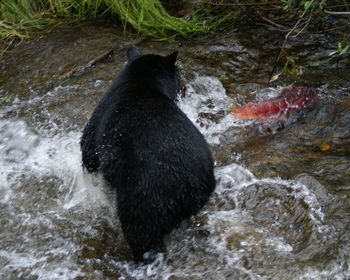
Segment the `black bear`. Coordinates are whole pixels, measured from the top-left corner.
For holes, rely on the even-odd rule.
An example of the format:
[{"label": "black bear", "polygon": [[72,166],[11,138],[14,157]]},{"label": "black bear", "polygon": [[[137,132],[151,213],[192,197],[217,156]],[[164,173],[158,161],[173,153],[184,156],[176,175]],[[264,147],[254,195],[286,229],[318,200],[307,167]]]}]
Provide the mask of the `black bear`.
[{"label": "black bear", "polygon": [[144,253],[164,251],[163,237],[183,220],[197,213],[208,200],[215,187],[212,155],[203,136],[174,102],[180,87],[179,73],[175,65],[177,51],[168,56],[150,55],[143,55],[136,46],[128,48],[128,64],[100,101],[84,129],[81,143],[83,167],[89,172],[101,171],[107,182],[116,188],[118,213],[124,235],[132,250],[135,261],[142,261]]}]

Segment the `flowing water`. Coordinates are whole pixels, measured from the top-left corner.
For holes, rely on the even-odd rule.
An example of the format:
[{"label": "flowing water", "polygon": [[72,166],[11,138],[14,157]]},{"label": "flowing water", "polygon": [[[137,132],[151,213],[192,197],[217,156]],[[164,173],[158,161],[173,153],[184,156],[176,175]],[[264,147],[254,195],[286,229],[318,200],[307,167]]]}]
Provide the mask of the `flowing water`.
[{"label": "flowing water", "polygon": [[[123,238],[115,209],[115,194],[102,178],[84,173],[82,169],[79,142],[82,129],[96,104],[126,62],[124,46],[140,39],[120,33],[116,27],[108,24],[86,24],[76,27],[62,27],[53,30],[41,38],[23,43],[5,55],[0,67],[0,227],[0,279],[259,279],[350,279],[350,103],[349,56],[340,60],[327,56],[332,46],[327,37],[292,39],[286,50],[297,53],[306,70],[300,78],[284,76],[270,85],[266,82],[283,39],[281,34],[261,28],[231,33],[192,41],[176,40],[168,42],[142,41],[138,45],[147,53],[167,54],[177,48],[180,53],[179,64],[186,87],[186,94],[178,100],[178,105],[198,127],[211,145],[216,162],[217,189],[204,209],[196,216],[185,222],[166,238],[168,256],[165,261],[162,255],[150,265],[137,265],[130,261],[130,252]],[[276,96],[279,86],[285,86],[295,81],[298,85],[313,85],[321,91],[319,105],[299,113],[283,127],[274,125],[264,127],[251,121],[237,121],[230,112],[233,105],[242,105]],[[61,82],[58,78],[78,66],[86,63],[112,48],[117,48],[113,55],[69,79]]]}]

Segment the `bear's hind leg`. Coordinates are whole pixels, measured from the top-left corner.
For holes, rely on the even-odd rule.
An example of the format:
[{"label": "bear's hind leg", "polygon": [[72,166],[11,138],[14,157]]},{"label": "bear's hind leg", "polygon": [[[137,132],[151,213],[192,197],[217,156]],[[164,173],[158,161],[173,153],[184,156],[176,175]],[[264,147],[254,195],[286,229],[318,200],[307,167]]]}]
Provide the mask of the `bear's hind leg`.
[{"label": "bear's hind leg", "polygon": [[158,253],[166,254],[166,248],[164,243],[162,239],[155,241],[151,242],[147,242],[147,244],[142,244],[135,242],[129,241],[128,243],[130,244],[134,258],[135,262],[142,262],[146,264],[152,263],[157,257]]},{"label": "bear's hind leg", "polygon": [[158,253],[166,253],[166,248],[164,244],[163,239],[165,232],[161,225],[156,223],[156,221],[147,220],[147,215],[141,216],[136,216],[137,209],[134,213],[130,213],[130,209],[127,211],[121,211],[119,207],[118,212],[121,223],[122,229],[126,240],[131,248],[135,261],[138,262],[150,263],[155,259]]}]

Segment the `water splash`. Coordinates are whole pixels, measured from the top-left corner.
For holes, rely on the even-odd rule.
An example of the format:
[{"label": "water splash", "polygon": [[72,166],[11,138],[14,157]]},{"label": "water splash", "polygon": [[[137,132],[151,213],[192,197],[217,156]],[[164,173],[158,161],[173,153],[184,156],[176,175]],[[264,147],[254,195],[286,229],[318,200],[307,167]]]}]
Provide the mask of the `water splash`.
[{"label": "water splash", "polygon": [[[100,178],[89,179],[83,172],[81,165],[79,142],[80,132],[57,133],[53,134],[41,128],[31,128],[22,120],[0,120],[0,152],[2,156],[0,162],[1,192],[0,209],[0,216],[3,223],[2,234],[5,238],[0,246],[0,258],[4,266],[0,273],[2,279],[14,279],[35,277],[39,279],[75,279],[79,276],[83,276],[82,266],[78,262],[78,257],[84,248],[81,237],[99,234],[100,230],[92,230],[100,223],[99,216],[103,215],[107,224],[115,226],[115,214],[113,210],[114,199],[109,199],[108,190]],[[77,233],[80,238],[76,238]]]},{"label": "water splash", "polygon": [[[246,126],[248,122],[244,123],[240,122],[234,118],[230,112],[232,105],[232,101],[226,94],[226,90],[218,79],[214,77],[204,76],[198,76],[187,85],[186,96],[178,101],[178,105],[186,114],[189,118],[205,136],[207,140],[210,144],[220,144],[220,137],[224,132],[233,127],[239,127]],[[218,119],[218,115],[221,117]]]}]

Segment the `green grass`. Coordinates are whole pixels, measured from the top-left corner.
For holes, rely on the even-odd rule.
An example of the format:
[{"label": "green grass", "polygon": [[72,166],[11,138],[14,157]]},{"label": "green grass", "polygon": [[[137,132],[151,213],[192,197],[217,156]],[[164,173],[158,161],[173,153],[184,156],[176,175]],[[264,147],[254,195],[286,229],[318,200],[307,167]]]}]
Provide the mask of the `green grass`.
[{"label": "green grass", "polygon": [[[46,3],[49,13],[56,16],[60,17],[69,18],[83,19],[87,17],[96,17],[103,14],[108,10],[108,6],[106,4],[107,0],[41,0]],[[114,0],[117,1],[119,0]]]},{"label": "green grass", "polygon": [[45,16],[45,10],[40,1],[17,0],[3,0],[0,3],[0,53],[9,45],[11,44],[16,37],[22,39],[28,36],[28,32],[40,29],[53,21]]},{"label": "green grass", "polygon": [[19,38],[22,39],[28,37],[31,32],[42,29],[48,25],[54,23],[58,18],[73,19],[81,19],[104,16],[113,17],[118,17],[123,23],[125,28],[129,24],[139,33],[147,35],[165,37],[176,35],[187,37],[200,33],[205,33],[218,26],[225,20],[234,18],[235,14],[231,12],[227,13],[225,17],[213,17],[209,20],[208,14],[194,13],[190,19],[184,19],[172,16],[166,11],[159,0],[1,0],[0,5],[0,54],[15,40]]},{"label": "green grass", "polygon": [[139,0],[135,1],[121,0],[106,0],[106,1],[111,9],[112,14],[118,14],[123,22],[132,25],[134,29],[144,34],[151,35],[159,35],[166,36],[170,32],[177,33],[185,37],[190,34],[210,31],[209,28],[203,21],[193,19],[191,20],[186,20],[169,15],[158,0]]}]

